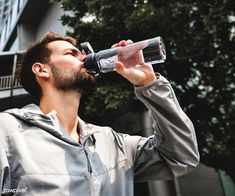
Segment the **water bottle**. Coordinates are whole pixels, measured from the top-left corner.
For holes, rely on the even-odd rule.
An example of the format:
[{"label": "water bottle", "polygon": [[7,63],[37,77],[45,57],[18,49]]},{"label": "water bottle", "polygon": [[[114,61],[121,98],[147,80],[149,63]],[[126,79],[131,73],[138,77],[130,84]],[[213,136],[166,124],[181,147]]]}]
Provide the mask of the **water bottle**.
[{"label": "water bottle", "polygon": [[124,46],[102,50],[96,53],[93,50],[89,42],[85,42],[81,44],[81,47],[83,51],[87,55],[85,63],[85,67],[89,70],[89,72],[95,74],[93,75],[107,73],[115,71],[115,61],[119,61],[123,62],[130,57],[138,52],[142,50],[144,61],[145,62],[137,62],[137,64],[141,64],[146,63],[156,64],[165,62],[166,58],[166,54],[165,47],[164,43],[161,37],[157,37],[153,38],[137,42]]}]

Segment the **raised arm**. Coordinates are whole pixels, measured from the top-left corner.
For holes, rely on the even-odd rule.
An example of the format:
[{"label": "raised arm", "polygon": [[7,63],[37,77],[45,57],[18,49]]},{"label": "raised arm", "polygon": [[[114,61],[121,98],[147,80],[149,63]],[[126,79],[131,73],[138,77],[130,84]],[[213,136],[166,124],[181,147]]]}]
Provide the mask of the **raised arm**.
[{"label": "raised arm", "polygon": [[143,179],[148,179],[151,177],[154,179],[168,179],[182,175],[190,171],[198,165],[199,161],[199,156],[197,142],[193,125],[191,121],[183,111],[180,106],[173,90],[170,84],[163,76],[159,76],[158,80],[154,83],[150,85],[136,88],[135,92],[137,96],[145,105],[149,110],[153,119],[153,124],[155,135],[147,139],[140,140],[137,148],[135,164],[136,174],[136,179],[142,180]]}]

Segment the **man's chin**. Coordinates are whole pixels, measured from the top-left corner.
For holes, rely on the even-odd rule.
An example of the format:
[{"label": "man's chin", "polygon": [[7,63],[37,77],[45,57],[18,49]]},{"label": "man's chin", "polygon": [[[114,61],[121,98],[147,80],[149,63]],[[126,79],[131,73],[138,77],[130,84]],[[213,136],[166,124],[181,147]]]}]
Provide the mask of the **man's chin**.
[{"label": "man's chin", "polygon": [[91,93],[96,85],[97,80],[95,76],[94,78],[94,76],[89,74],[88,78],[87,79],[82,81],[82,82],[80,81],[78,85],[77,85],[80,90],[81,90],[83,94],[87,94]]}]

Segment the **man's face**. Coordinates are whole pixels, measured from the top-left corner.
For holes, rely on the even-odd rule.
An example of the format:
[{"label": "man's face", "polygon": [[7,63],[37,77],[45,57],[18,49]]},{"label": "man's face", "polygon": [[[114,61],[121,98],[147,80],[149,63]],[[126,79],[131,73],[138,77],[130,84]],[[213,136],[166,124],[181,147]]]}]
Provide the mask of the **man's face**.
[{"label": "man's face", "polygon": [[88,70],[84,67],[84,63],[86,56],[87,55],[82,54],[77,48],[70,43],[66,41],[58,40],[59,41],[54,41],[48,44],[48,48],[52,51],[52,53],[50,57],[50,62],[48,63],[50,66],[54,81],[54,84],[57,89],[65,91],[70,90],[79,90],[86,91],[90,89],[95,84],[95,80],[94,76],[93,76],[86,71]]}]

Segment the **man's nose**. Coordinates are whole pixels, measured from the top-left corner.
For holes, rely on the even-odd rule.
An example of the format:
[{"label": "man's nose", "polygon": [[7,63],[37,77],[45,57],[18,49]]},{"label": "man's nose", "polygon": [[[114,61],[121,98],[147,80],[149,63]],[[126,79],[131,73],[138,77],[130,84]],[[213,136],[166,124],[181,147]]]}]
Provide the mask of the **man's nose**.
[{"label": "man's nose", "polygon": [[88,56],[86,54],[83,54],[79,55],[79,60],[84,61],[86,60],[86,56]]}]

